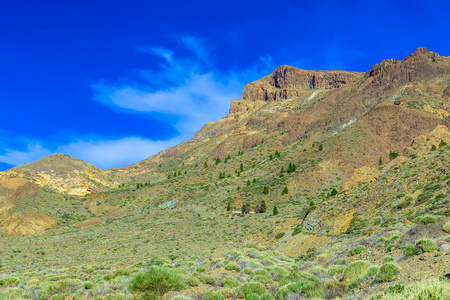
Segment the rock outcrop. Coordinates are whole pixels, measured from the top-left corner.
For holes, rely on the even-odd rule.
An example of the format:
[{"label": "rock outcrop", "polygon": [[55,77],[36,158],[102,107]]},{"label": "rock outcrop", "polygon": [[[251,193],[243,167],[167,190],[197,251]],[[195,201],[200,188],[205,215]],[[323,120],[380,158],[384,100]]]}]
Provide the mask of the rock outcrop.
[{"label": "rock outcrop", "polygon": [[362,73],[343,71],[309,71],[303,70],[289,66],[279,66],[272,74],[254,82],[248,84],[243,92],[242,99],[247,100],[253,100],[276,101],[299,97],[312,90],[325,89],[332,89],[339,88],[360,79],[363,75]]}]

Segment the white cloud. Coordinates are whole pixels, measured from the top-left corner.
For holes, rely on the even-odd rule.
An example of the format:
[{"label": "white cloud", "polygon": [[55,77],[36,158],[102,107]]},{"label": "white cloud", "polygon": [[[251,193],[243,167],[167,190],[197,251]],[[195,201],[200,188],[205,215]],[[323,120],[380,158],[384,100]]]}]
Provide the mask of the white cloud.
[{"label": "white cloud", "polygon": [[230,103],[233,98],[239,99],[246,84],[270,73],[274,67],[271,57],[267,55],[260,58],[257,64],[247,69],[235,71],[222,72],[212,64],[205,40],[200,39],[189,36],[184,36],[179,39],[186,48],[193,53],[194,57],[182,58],[177,58],[172,50],[161,48],[139,48],[139,50],[154,55],[162,57],[164,61],[160,66],[159,70],[141,70],[140,74],[147,84],[139,84],[132,82],[125,84],[107,84],[101,82],[93,86],[96,100],[114,109],[120,109],[131,112],[148,113],[155,112],[179,117],[179,122],[173,125],[180,133],[180,139],[185,140],[193,137],[194,133],[206,123],[220,119],[228,113]]},{"label": "white cloud", "polygon": [[165,141],[154,141],[137,137],[129,137],[115,140],[95,140],[79,141],[58,147],[55,152],[59,152],[87,161],[103,169],[107,169],[113,167],[117,168],[123,166],[127,166],[142,160],[165,149],[175,145],[182,141],[178,139],[173,139]]},{"label": "white cloud", "polygon": [[41,158],[52,154],[51,151],[41,146],[41,144],[37,142],[30,142],[27,146],[27,151],[22,151],[9,149],[5,149],[3,155],[0,155],[0,161],[14,166],[26,163],[32,162]]},{"label": "white cloud", "polygon": [[[163,59],[157,70],[139,70],[140,83],[129,80],[118,79],[121,83],[112,84],[102,81],[92,86],[95,93],[95,100],[113,109],[131,113],[157,113],[176,117],[177,123],[171,125],[181,133],[169,140],[155,141],[139,137],[125,137],[117,139],[108,139],[94,132],[90,137],[80,137],[73,142],[62,145],[55,145],[54,141],[28,141],[21,145],[28,149],[23,151],[10,150],[6,149],[0,157],[0,162],[17,165],[33,161],[56,152],[64,153],[70,156],[84,160],[103,169],[125,166],[138,162],[158,152],[191,138],[206,123],[220,119],[228,113],[230,103],[233,98],[239,99],[246,83],[260,78],[270,73],[275,67],[270,56],[262,56],[255,65],[245,69],[223,72],[215,67],[205,40],[200,39],[189,36],[181,36],[178,41],[194,55],[190,57],[177,58],[173,50],[160,47],[145,47],[136,49],[152,55],[157,55]],[[41,145],[53,145],[45,147]]]}]

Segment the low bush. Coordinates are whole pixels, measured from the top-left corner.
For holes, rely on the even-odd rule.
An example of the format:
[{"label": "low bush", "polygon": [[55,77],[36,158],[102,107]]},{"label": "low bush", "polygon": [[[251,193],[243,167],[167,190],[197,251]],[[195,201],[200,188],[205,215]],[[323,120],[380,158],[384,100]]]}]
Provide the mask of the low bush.
[{"label": "low bush", "polygon": [[197,278],[193,276],[189,276],[191,277],[186,278],[186,284],[192,287],[195,287],[199,285],[200,284],[200,280]]},{"label": "low bush", "polygon": [[427,239],[423,239],[416,242],[416,244],[417,248],[421,249],[424,252],[432,252],[438,249],[438,247],[436,243],[432,240]]},{"label": "low bush", "polygon": [[365,247],[360,245],[355,248],[350,250],[349,249],[348,256],[352,256],[362,253],[365,249]]},{"label": "low bush", "polygon": [[354,280],[360,278],[362,278],[366,276],[369,268],[371,265],[369,262],[365,261],[355,261],[350,264],[346,269],[343,274],[343,278],[347,280]]},{"label": "low bush", "polygon": [[425,216],[421,218],[420,221],[423,224],[427,224],[434,223],[436,222],[436,218],[432,216]]},{"label": "low bush", "polygon": [[161,296],[169,291],[174,290],[179,290],[183,288],[183,281],[182,283],[183,276],[174,272],[170,269],[163,267],[155,266],[151,266],[147,271],[143,272],[137,273],[131,280],[128,287],[131,292],[139,292],[155,294]]},{"label": "low bush", "polygon": [[239,288],[238,292],[238,296],[242,298],[246,298],[248,295],[252,294],[256,294],[261,295],[265,293],[266,292],[265,289],[264,285],[258,282],[248,282],[250,283],[245,283]]},{"label": "low bush", "polygon": [[345,271],[346,267],[341,265],[335,265],[329,268],[327,273],[329,274],[327,275],[333,276],[337,274],[341,274]]},{"label": "low bush", "polygon": [[232,277],[228,277],[222,280],[223,287],[229,288],[238,287],[240,284],[238,280],[236,278]]},{"label": "low bush", "polygon": [[238,265],[234,263],[231,263],[227,265],[226,264],[225,269],[229,271],[234,271],[232,270],[239,272],[241,269],[242,268]]},{"label": "low bush", "polygon": [[281,239],[283,236],[284,238],[285,232],[278,232],[275,236],[276,239]]},{"label": "low bush", "polygon": [[396,284],[394,285],[389,287],[385,290],[385,294],[402,294],[404,292],[405,288],[405,286],[400,284]]},{"label": "low bush", "polygon": [[410,255],[415,255],[423,253],[423,251],[410,244],[407,245],[403,247],[403,248],[405,255],[412,256]]},{"label": "low bush", "polygon": [[400,268],[394,264],[390,263],[386,264],[385,264],[379,269],[378,273],[375,278],[375,281],[380,282],[388,282],[392,281],[395,276],[400,272]]}]

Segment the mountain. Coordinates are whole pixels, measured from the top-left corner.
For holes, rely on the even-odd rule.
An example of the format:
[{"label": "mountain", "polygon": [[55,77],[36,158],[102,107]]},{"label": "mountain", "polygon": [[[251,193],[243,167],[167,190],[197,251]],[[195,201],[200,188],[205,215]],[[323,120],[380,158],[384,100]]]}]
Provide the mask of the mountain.
[{"label": "mountain", "polygon": [[[430,296],[450,295],[450,285],[445,276],[450,262],[450,199],[448,167],[450,156],[450,59],[422,47],[402,60],[387,59],[363,73],[344,71],[308,71],[281,65],[273,73],[247,85],[240,100],[232,99],[228,115],[220,120],[206,124],[189,140],[130,166],[103,171],[83,161],[58,154],[0,173],[0,223],[4,274],[13,274],[23,281],[37,280],[34,290],[43,299],[64,295],[70,297],[132,299],[126,286],[132,277],[143,267],[163,265],[182,275],[186,289],[176,292],[195,299],[245,298],[250,299],[350,298],[363,300],[381,292],[375,299],[386,299],[397,292],[419,299]],[[53,281],[53,275],[44,273],[51,267],[64,274]],[[0,286],[20,287],[19,283],[2,283],[0,276]],[[136,296],[146,300],[149,294],[135,292]],[[177,293],[167,292],[163,298],[170,299]]]}]

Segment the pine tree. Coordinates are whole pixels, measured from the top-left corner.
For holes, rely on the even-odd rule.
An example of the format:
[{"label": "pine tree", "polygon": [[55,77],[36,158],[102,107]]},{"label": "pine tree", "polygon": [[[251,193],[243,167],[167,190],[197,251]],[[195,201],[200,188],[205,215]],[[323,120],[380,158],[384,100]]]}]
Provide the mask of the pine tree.
[{"label": "pine tree", "polygon": [[231,211],[231,206],[230,202],[228,202],[226,210],[229,211]]},{"label": "pine tree", "polygon": [[383,164],[382,159],[380,156],[378,164],[380,166],[384,165]]},{"label": "pine tree", "polygon": [[323,150],[323,146],[324,145],[320,144],[318,150],[321,151]]},{"label": "pine tree", "polygon": [[247,181],[247,186],[250,186],[251,184],[250,180]]},{"label": "pine tree", "polygon": [[207,162],[205,160],[204,167],[205,168],[209,167],[208,166]]},{"label": "pine tree", "polygon": [[281,156],[279,151],[277,150],[276,149],[275,155],[276,157],[280,157]]},{"label": "pine tree", "polygon": [[252,183],[256,183],[256,179],[254,178],[252,182]]},{"label": "pine tree", "polygon": [[240,172],[243,172],[244,171],[244,167],[242,162],[240,165]]},{"label": "pine tree", "polygon": [[283,166],[282,165],[280,172],[280,173],[284,173],[285,171]]},{"label": "pine tree", "polygon": [[266,204],[264,200],[261,201],[260,209],[260,213],[262,213],[266,212],[267,209]]},{"label": "pine tree", "polygon": [[286,187],[285,186],[282,192],[282,195],[288,194],[288,188]]},{"label": "pine tree", "polygon": [[273,215],[278,215],[278,210],[276,206],[274,206],[273,209]]},{"label": "pine tree", "polygon": [[273,160],[273,157],[271,153],[269,156],[270,161],[271,160]]},{"label": "pine tree", "polygon": [[251,212],[250,211],[250,204],[248,203],[244,203],[242,206],[241,212],[243,213],[243,214]]},{"label": "pine tree", "polygon": [[269,194],[269,190],[267,186],[264,186],[263,193],[264,194],[266,195]]}]

